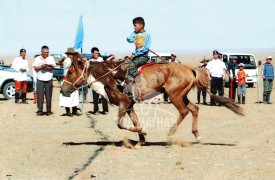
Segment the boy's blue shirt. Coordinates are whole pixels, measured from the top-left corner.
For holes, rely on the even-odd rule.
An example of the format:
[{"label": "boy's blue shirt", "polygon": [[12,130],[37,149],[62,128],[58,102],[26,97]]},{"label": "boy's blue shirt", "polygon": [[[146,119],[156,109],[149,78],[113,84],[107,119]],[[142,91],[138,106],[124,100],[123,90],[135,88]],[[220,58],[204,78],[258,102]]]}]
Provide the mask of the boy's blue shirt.
[{"label": "boy's blue shirt", "polygon": [[151,39],[150,35],[146,31],[137,33],[135,31],[131,33],[131,34],[127,39],[128,42],[131,43],[135,43],[136,47],[135,52],[134,51],[135,56],[146,55],[149,53],[149,49],[151,44]]}]

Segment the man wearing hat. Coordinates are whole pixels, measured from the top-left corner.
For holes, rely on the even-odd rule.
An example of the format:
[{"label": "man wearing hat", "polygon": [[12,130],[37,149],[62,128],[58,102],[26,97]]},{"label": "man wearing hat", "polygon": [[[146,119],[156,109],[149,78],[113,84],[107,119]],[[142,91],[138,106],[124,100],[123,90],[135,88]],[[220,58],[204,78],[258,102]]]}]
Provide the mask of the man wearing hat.
[{"label": "man wearing hat", "polygon": [[[218,58],[220,53],[216,50],[214,50],[213,53],[213,60],[208,63],[206,67],[208,76],[211,81],[211,93],[215,95],[217,92],[218,90],[219,96],[223,96],[224,94],[224,92],[223,81],[225,77],[225,73],[226,67],[223,61],[222,61]],[[216,104],[212,98],[211,100],[211,104],[209,105],[216,105]]]},{"label": "man wearing hat", "polygon": [[33,67],[36,72],[37,80],[37,95],[38,99],[37,106],[37,116],[44,116],[43,109],[44,95],[46,98],[46,113],[44,113],[48,116],[52,115],[51,107],[52,91],[53,86],[52,82],[54,66],[56,66],[56,64],[53,57],[49,55],[49,50],[48,46],[42,46],[41,51],[41,55],[36,57],[33,64]]},{"label": "man wearing hat", "polygon": [[26,54],[26,50],[24,49],[20,49],[20,56],[14,59],[11,68],[17,71],[19,71],[19,73],[16,73],[14,78],[15,84],[15,103],[20,103],[19,100],[19,95],[20,89],[22,92],[22,103],[24,104],[28,104],[26,100],[27,84],[27,71],[29,71],[28,62],[25,58]]},{"label": "man wearing hat", "polygon": [[[59,102],[59,106],[61,107],[65,107],[66,112],[67,113],[63,115],[67,116],[72,117],[73,115],[78,116],[82,115],[78,113],[77,110],[77,106],[79,103],[79,94],[78,90],[73,90],[75,91],[71,93],[70,97],[66,97],[61,94],[60,93]],[[74,57],[75,52],[74,48],[68,48],[66,53],[65,53],[67,56],[65,60],[63,62],[63,70],[64,68],[63,79],[67,80],[66,79],[66,76],[69,69],[72,63],[73,55]],[[72,114],[70,110],[70,109],[72,106]]]},{"label": "man wearing hat", "polygon": [[271,65],[272,57],[270,56],[269,55],[266,59],[266,63],[263,65],[262,72],[264,88],[263,95],[263,102],[266,104],[271,104],[270,99],[270,95],[272,90],[274,75],[274,68],[272,64]]}]

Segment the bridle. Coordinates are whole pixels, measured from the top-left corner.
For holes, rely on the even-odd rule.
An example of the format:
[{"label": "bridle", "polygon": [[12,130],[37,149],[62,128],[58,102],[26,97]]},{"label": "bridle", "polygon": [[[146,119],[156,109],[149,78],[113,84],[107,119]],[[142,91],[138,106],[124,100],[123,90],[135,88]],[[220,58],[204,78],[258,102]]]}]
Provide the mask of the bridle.
[{"label": "bridle", "polygon": [[90,65],[89,61],[86,61],[84,65],[83,71],[82,72],[79,78],[74,82],[70,82],[65,79],[63,81],[67,83],[68,84],[72,85],[73,87],[72,91],[73,90],[77,90],[81,88],[81,85],[80,87],[76,87],[75,84],[81,80],[85,79],[86,77],[85,78],[85,73],[86,73],[89,67],[89,63]]},{"label": "bridle", "polygon": [[[86,61],[84,65],[83,71],[82,72],[79,78],[74,82],[70,82],[64,79],[63,81],[73,86],[73,89],[71,91],[77,90],[81,88],[81,86],[80,87],[76,87],[75,85],[77,82],[86,78],[85,74],[87,71],[90,65],[90,61]],[[88,86],[102,78],[106,76],[120,67],[125,64],[129,64],[129,61],[126,61],[121,64],[117,66],[113,69],[112,69],[103,75],[89,83],[89,84],[87,83],[86,85],[82,86],[83,87]]]}]

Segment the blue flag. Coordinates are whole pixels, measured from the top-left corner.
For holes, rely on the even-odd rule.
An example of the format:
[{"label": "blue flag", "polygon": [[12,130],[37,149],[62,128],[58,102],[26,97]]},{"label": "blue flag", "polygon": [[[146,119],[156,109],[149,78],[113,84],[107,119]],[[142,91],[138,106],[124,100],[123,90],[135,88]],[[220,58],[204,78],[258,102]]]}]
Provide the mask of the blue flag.
[{"label": "blue flag", "polygon": [[74,49],[77,49],[82,48],[84,36],[84,29],[83,27],[82,16],[80,16],[79,23],[78,22],[78,26],[75,42]]}]

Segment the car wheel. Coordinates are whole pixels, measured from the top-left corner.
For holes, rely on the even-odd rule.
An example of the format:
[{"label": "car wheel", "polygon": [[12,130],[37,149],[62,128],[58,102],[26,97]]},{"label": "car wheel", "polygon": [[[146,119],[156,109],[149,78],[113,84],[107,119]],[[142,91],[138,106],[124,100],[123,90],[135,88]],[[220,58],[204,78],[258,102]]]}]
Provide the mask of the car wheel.
[{"label": "car wheel", "polygon": [[3,94],[6,99],[11,99],[15,98],[15,84],[14,82],[10,82],[6,84],[3,89]]}]

